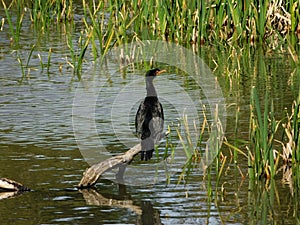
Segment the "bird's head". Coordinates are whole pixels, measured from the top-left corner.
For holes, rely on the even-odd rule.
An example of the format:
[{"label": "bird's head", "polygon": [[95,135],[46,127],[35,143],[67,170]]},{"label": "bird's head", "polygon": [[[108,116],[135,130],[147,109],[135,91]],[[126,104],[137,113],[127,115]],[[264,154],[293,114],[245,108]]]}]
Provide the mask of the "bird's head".
[{"label": "bird's head", "polygon": [[166,72],[166,70],[161,70],[157,68],[153,68],[155,69],[152,69],[148,71],[147,70],[146,77],[153,77],[153,78],[164,72]]}]

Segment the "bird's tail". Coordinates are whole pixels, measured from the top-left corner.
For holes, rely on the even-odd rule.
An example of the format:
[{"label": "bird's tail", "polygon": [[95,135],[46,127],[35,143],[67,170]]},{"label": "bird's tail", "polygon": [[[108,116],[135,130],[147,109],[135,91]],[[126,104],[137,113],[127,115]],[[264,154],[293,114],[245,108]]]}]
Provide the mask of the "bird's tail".
[{"label": "bird's tail", "polygon": [[154,140],[150,138],[145,138],[147,139],[142,140],[141,145],[141,160],[145,160],[146,161],[151,159],[153,155],[154,149]]}]

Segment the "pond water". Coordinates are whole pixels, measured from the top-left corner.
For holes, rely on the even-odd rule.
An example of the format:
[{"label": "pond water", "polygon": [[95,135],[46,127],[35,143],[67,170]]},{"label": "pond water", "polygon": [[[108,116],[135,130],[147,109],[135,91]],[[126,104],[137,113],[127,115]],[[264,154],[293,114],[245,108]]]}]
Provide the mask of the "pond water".
[{"label": "pond water", "polygon": [[[238,159],[238,168],[230,157],[229,149],[223,146],[224,153],[228,158],[221,180],[217,186],[215,170],[210,171],[212,189],[217,190],[213,197],[209,197],[210,189],[201,169],[196,168],[178,185],[178,174],[172,174],[169,181],[164,177],[155,183],[138,185],[132,179],[124,185],[113,182],[110,174],[100,179],[95,189],[79,191],[75,188],[89,164],[100,160],[94,155],[90,158],[83,153],[75,132],[88,140],[84,148],[95,150],[105,147],[107,156],[118,154],[138,142],[134,134],[134,115],[140,101],[143,97],[138,90],[145,91],[143,80],[145,70],[140,68],[123,72],[115,65],[110,65],[105,73],[96,70],[98,78],[92,77],[92,82],[78,82],[66,60],[69,54],[63,27],[59,27],[46,34],[37,33],[28,20],[24,20],[19,48],[14,52],[10,46],[9,30],[6,24],[0,35],[0,177],[5,177],[21,182],[33,191],[0,200],[1,224],[295,224],[299,223],[299,196],[287,185],[281,183],[282,173],[278,174],[275,182],[268,185],[261,183],[253,184],[247,177],[247,159],[241,155]],[[204,51],[203,58],[218,79],[227,105],[227,122],[226,137],[232,140],[248,139],[249,121],[249,103],[251,86],[256,85],[261,94],[268,88],[274,101],[276,112],[281,115],[284,108],[290,108],[295,93],[291,87],[291,75],[293,70],[289,57],[282,55],[263,56],[258,51],[241,64],[255,65],[248,70],[241,70],[236,84],[224,77],[227,53]],[[197,89],[193,80],[189,80],[183,73],[167,65],[160,65],[168,68],[168,73],[160,79],[156,79],[155,84],[164,106],[166,118],[165,124],[171,124],[180,116],[168,96],[176,96],[180,105],[185,105],[187,101],[177,90],[185,90],[192,96],[198,96],[202,103],[206,102],[205,97]],[[74,128],[74,99],[79,88],[92,88],[98,89],[94,113],[97,134],[86,134],[85,123],[76,124],[83,127],[79,131]],[[21,68],[17,59],[19,55],[25,62],[33,44],[36,45],[25,77],[22,78]],[[131,89],[133,97],[138,96],[134,102],[125,102],[117,96],[124,90],[128,90],[133,81],[135,89]],[[132,165],[139,165],[142,169],[136,173],[142,176],[153,173],[152,170],[143,173],[149,165],[155,166],[154,160],[146,163],[135,160]],[[38,53],[46,65],[49,48],[51,48],[51,65],[49,71],[41,69]],[[88,60],[93,57],[88,55],[84,67],[85,73],[92,73],[91,64]],[[268,76],[260,76],[261,62],[266,69]],[[129,119],[119,120],[123,123],[112,125],[112,120],[123,117]],[[218,55],[218,68],[211,59],[213,54]],[[111,110],[115,103],[119,107],[111,115]],[[198,115],[202,115],[201,107],[196,107]],[[0,16],[4,17],[4,10],[0,8]],[[169,81],[175,88],[165,86]],[[159,148],[163,149],[165,138]],[[236,123],[237,109],[240,109]],[[1,192],[1,197],[8,193]],[[101,136],[101,146],[98,145]],[[161,168],[156,171],[163,172]],[[123,105],[126,110],[122,111]]]}]

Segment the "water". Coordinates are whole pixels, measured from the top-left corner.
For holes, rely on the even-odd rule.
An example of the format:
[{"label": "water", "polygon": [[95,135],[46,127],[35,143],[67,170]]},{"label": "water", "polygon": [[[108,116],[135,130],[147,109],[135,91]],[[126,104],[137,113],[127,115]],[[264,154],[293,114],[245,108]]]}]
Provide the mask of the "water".
[{"label": "water", "polygon": [[[111,181],[112,173],[99,180],[95,189],[78,191],[75,187],[81,179],[83,171],[90,165],[86,162],[96,162],[100,160],[95,155],[83,158],[82,147],[98,152],[104,146],[106,157],[120,153],[137,142],[134,132],[134,115],[140,101],[144,97],[143,69],[128,70],[125,76],[116,65],[111,65],[107,71],[117,71],[108,75],[99,73],[89,78],[97,82],[78,82],[66,60],[66,56],[70,57],[62,27],[43,35],[39,34],[25,19],[20,45],[18,51],[24,62],[33,43],[37,45],[30,63],[30,77],[22,78],[20,66],[17,60],[17,52],[11,51],[7,26],[0,33],[0,155],[0,175],[21,182],[31,188],[31,192],[6,198],[0,201],[1,224],[223,224],[261,224],[265,223],[284,224],[296,224],[299,220],[298,196],[291,192],[289,186],[281,183],[282,174],[278,173],[276,181],[269,190],[262,183],[252,187],[247,177],[247,161],[243,156],[239,156],[238,169],[230,158],[229,149],[223,146],[224,154],[228,156],[224,172],[217,189],[215,184],[216,176],[214,170],[211,171],[212,188],[217,190],[218,195],[212,198],[208,197],[209,187],[201,169],[195,169],[188,177],[184,177],[185,183],[176,184],[178,180],[178,174],[171,174],[169,184],[167,184],[163,168],[153,169],[155,162],[141,163],[137,158],[132,164],[145,172],[149,165],[151,169],[146,173],[138,172],[144,177],[157,172],[161,174],[159,182],[137,186],[117,184]],[[228,107],[226,136],[232,139],[247,139],[249,118],[249,94],[252,85],[258,85],[261,92],[267,88],[271,90],[277,112],[281,114],[283,107],[290,107],[293,93],[287,85],[292,70],[285,56],[262,58],[267,65],[270,80],[264,81],[265,77],[256,77],[260,73],[254,70],[243,71],[241,82],[233,85],[221,74],[225,71],[220,68],[215,71],[221,85]],[[166,125],[173,122],[180,116],[169,96],[176,96],[179,104],[186,104],[184,96],[179,97],[178,88],[165,87],[166,81],[172,82],[195,96],[199,95],[192,80],[187,79],[183,74],[169,66],[167,78],[156,79],[155,83],[165,109]],[[78,88],[95,89],[100,93],[96,100],[95,117],[96,134],[85,132],[87,122],[83,119],[79,131],[74,128],[73,118],[74,100]],[[134,97],[129,108],[119,95],[120,90],[128,90],[127,85],[131,85],[133,81],[137,81],[132,90]],[[46,65],[49,46],[52,50],[51,66],[48,74],[47,69],[41,70],[37,54],[41,55]],[[80,138],[88,141],[85,146],[81,146],[76,137],[77,131],[81,134]],[[235,133],[235,119],[237,106],[240,110],[237,131]],[[90,72],[92,63],[86,62],[83,70]],[[208,53],[204,60],[214,69]],[[197,104],[197,113],[201,115],[201,103]],[[121,108],[115,108],[111,116],[111,105]],[[259,57],[253,55],[253,65]],[[0,15],[4,16],[4,11],[0,8]],[[201,93],[202,102],[207,101]],[[163,150],[164,140],[159,148]],[[0,198],[6,194],[1,192]],[[110,121],[117,121],[115,125]]]}]

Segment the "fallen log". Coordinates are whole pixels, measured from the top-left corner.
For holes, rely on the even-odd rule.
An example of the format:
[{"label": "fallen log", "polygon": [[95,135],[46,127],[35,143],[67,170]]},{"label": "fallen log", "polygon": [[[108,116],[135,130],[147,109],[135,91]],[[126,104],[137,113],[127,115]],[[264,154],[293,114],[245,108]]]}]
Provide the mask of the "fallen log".
[{"label": "fallen log", "polygon": [[138,144],[133,147],[124,153],[120,155],[114,156],[103,161],[93,165],[90,167],[86,169],[80,182],[77,187],[80,189],[88,188],[89,187],[94,186],[97,181],[101,175],[105,172],[114,168],[119,167],[121,168],[118,175],[120,178],[125,169],[124,165],[128,165],[132,160],[141,150],[141,146],[142,145]]},{"label": "fallen log", "polygon": [[30,189],[22,184],[12,180],[5,178],[0,178],[0,189],[3,189],[7,191],[30,191]]}]

